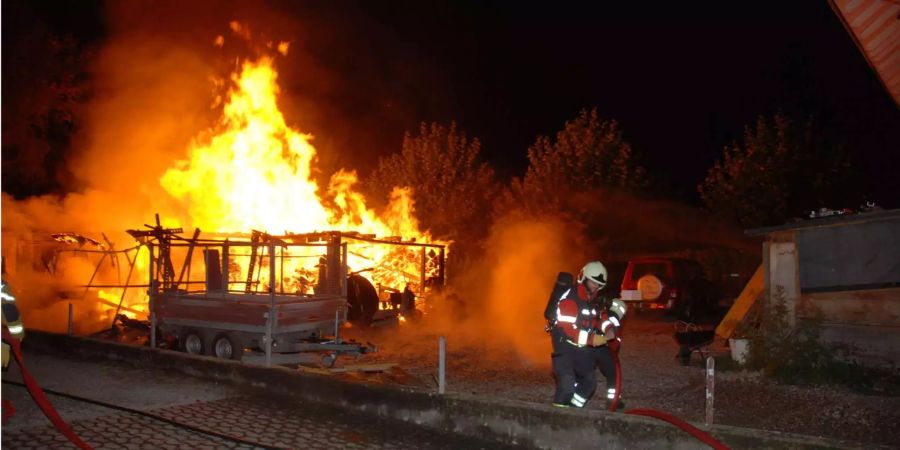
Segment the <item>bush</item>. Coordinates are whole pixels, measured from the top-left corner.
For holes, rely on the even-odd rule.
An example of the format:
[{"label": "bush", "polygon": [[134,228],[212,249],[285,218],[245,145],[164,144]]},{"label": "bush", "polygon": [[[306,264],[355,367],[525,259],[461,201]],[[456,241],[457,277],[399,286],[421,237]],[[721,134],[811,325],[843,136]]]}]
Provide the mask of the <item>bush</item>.
[{"label": "bush", "polygon": [[778,286],[773,296],[766,296],[765,302],[757,302],[736,331],[737,336],[748,338],[750,342],[745,367],[761,371],[763,375],[790,384],[839,384],[864,393],[885,393],[893,395],[900,391],[900,376],[892,372],[865,367],[846,357],[846,350],[839,345],[822,343],[820,336],[822,319],[819,312],[807,310],[806,319],[798,318],[794,327],[789,326],[788,311],[783,288]]}]

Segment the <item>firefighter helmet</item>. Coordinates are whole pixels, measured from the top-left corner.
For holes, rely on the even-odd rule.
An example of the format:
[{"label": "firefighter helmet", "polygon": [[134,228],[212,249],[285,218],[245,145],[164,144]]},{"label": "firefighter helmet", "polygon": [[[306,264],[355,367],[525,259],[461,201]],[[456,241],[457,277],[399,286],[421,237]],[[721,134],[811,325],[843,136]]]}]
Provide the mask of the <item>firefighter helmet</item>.
[{"label": "firefighter helmet", "polygon": [[584,266],[581,271],[578,278],[578,282],[582,284],[586,280],[590,280],[599,285],[601,289],[607,284],[607,270],[601,262],[597,261],[591,261]]}]

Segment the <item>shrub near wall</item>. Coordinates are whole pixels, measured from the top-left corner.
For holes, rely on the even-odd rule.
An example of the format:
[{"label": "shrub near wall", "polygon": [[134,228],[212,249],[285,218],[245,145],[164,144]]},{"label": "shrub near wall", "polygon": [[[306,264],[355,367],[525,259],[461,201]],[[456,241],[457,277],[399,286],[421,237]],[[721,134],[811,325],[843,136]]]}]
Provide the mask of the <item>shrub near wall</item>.
[{"label": "shrub near wall", "polygon": [[821,343],[820,334],[822,319],[817,311],[805,311],[805,319],[798,318],[795,326],[791,327],[788,321],[788,311],[783,288],[777,285],[775,295],[765,297],[763,302],[757,302],[736,332],[750,341],[745,367],[762,371],[763,375],[790,384],[840,384],[864,393],[885,393],[895,395],[900,392],[900,376],[897,372],[866,368],[854,361],[843,358],[848,353],[838,345]]}]

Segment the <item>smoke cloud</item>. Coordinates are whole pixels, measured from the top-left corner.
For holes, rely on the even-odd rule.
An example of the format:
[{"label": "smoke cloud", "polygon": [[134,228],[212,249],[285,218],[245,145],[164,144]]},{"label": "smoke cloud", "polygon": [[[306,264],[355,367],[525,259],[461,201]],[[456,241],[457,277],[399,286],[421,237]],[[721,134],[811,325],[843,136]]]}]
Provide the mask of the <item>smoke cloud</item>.
[{"label": "smoke cloud", "polygon": [[516,361],[520,364],[541,367],[549,365],[550,343],[548,335],[543,332],[545,324],[542,313],[559,271],[577,273],[585,262],[586,258],[599,259],[601,255],[586,256],[586,248],[579,224],[567,223],[555,218],[524,218],[515,214],[496,221],[486,244],[484,257],[470,264],[459,273],[453,274],[453,283],[445,292],[429,300],[430,306],[420,323],[401,326],[398,334],[381,336],[383,345],[433,345],[436,335],[445,335],[449,345],[456,349],[466,348],[467,353],[479,354],[479,360]]}]

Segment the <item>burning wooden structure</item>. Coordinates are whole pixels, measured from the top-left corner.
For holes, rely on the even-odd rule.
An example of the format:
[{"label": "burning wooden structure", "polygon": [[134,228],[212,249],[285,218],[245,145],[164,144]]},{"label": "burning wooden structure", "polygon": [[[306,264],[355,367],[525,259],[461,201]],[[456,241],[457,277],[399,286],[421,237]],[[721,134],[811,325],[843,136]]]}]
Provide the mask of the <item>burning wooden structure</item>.
[{"label": "burning wooden structure", "polygon": [[[119,186],[122,200],[147,196],[146,206],[163,207],[162,215],[175,218],[164,225],[204,229],[204,236],[180,237],[181,230],[162,228],[160,222],[127,236],[119,229],[102,238],[89,231],[110,225],[99,215],[68,210],[58,223],[42,220],[22,221],[18,230],[4,228],[3,255],[12,255],[18,286],[34,287],[26,291],[23,314],[37,316],[27,322],[47,331],[65,331],[67,307],[69,330],[79,334],[96,334],[122,324],[121,315],[132,321],[150,318],[176,335],[183,335],[188,326],[203,322],[214,336],[194,334],[189,348],[201,353],[221,342],[221,348],[252,345],[268,350],[304,335],[320,335],[345,321],[362,324],[416,311],[415,304],[431,290],[443,286],[445,246],[419,227],[412,187],[396,185],[378,212],[367,204],[365,196],[356,190],[356,171],[341,169],[333,173],[326,188],[312,178],[318,156],[310,135],[293,128],[278,108],[277,73],[273,54],[243,61],[228,83],[217,83],[216,109],[221,108],[221,118],[205,131],[142,192]],[[139,208],[118,212],[105,197],[86,211],[106,211],[119,222],[130,223],[147,213]],[[262,232],[230,234],[250,230],[345,230],[338,232],[270,235]],[[171,316],[180,308],[192,309],[190,319]],[[303,325],[288,316],[303,309]],[[57,226],[78,233],[53,233]],[[210,305],[229,305],[225,314]],[[239,336],[241,341],[216,338]],[[279,342],[281,330],[290,334]]]},{"label": "burning wooden structure", "polygon": [[181,229],[164,228],[158,224],[143,230],[128,230],[129,234],[149,248],[149,313],[152,347],[162,340],[177,340],[179,348],[186,352],[241,360],[245,348],[262,350],[266,365],[293,361],[289,354],[307,351],[323,351],[335,354],[359,354],[368,351],[368,347],[352,342],[341,342],[339,328],[349,319],[362,324],[401,312],[401,305],[388,299],[405,287],[391,284],[411,277],[408,270],[399,277],[377,280],[378,290],[359,273],[388,274],[392,269],[379,266],[351,272],[348,259],[365,259],[361,247],[374,245],[393,248],[393,257],[380,260],[390,262],[416,253],[420,259],[417,286],[420,296],[443,285],[445,251],[442,245],[378,239],[354,233],[335,231],[274,236],[256,231],[249,235],[232,235],[201,239],[199,229],[189,238],[181,237]]}]

